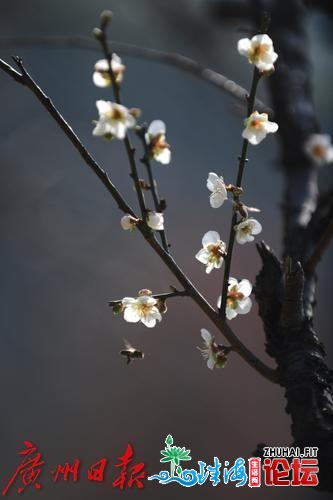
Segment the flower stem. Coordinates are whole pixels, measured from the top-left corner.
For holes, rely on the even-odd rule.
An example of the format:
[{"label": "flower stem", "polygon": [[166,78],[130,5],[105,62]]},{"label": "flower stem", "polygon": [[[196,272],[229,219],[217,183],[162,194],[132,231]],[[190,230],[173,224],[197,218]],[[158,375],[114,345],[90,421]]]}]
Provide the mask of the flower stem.
[{"label": "flower stem", "polygon": [[[237,213],[235,210],[232,216],[228,243],[227,254],[225,260],[225,269],[222,287],[221,302],[219,313],[223,320],[225,321],[226,317],[226,309],[228,289],[232,257],[233,249],[235,238],[235,231],[234,227],[237,223]],[[251,88],[248,98],[247,117],[249,117],[253,111],[257,88],[261,75],[257,68],[255,66],[253,73]],[[247,151],[249,142],[246,138],[243,141],[241,153],[239,160],[238,170],[236,182],[236,187],[241,187],[244,172],[247,161]],[[239,194],[234,194],[233,196],[236,203],[239,199]]]},{"label": "flower stem", "polygon": [[[131,176],[134,182],[135,188],[137,195],[141,213],[143,220],[145,220],[147,211],[145,204],[144,194],[141,188],[136,165],[135,158],[135,150],[131,144],[127,133],[123,141],[128,158],[131,172]],[[112,52],[109,48],[107,40],[106,29],[106,25],[101,24],[101,36],[97,39],[100,41],[103,51],[105,57],[108,62],[108,71],[110,78],[112,86],[115,102],[120,105],[122,104],[120,92],[120,87],[116,80],[116,77],[112,68]]]},{"label": "flower stem", "polygon": [[[161,206],[161,202],[158,191],[156,182],[153,175],[152,171],[151,164],[148,158],[148,152],[149,154],[147,143],[145,137],[146,127],[142,127],[136,132],[141,141],[143,145],[144,151],[144,156],[141,161],[146,167],[149,180],[150,188],[152,195],[156,212],[161,212],[162,210]],[[163,231],[158,231],[160,235],[162,245],[165,250],[169,253],[169,246],[165,230],[161,230]]]}]

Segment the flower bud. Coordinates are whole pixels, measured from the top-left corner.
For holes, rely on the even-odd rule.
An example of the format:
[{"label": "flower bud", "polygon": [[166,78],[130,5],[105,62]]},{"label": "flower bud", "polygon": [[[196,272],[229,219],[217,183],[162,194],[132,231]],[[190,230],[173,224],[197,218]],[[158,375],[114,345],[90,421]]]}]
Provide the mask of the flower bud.
[{"label": "flower bud", "polygon": [[150,296],[152,295],[152,291],[148,289],[141,289],[140,291],[139,289],[138,296]]},{"label": "flower bud", "polygon": [[123,308],[122,303],[120,302],[116,304],[112,307],[113,313],[115,315],[120,314],[122,312]]},{"label": "flower bud", "polygon": [[107,27],[110,23],[112,19],[113,16],[112,11],[108,10],[103,10],[100,16],[101,26],[102,29]]},{"label": "flower bud", "polygon": [[96,27],[97,28],[94,28],[92,33],[95,39],[99,41],[103,38],[103,34],[101,29]]}]

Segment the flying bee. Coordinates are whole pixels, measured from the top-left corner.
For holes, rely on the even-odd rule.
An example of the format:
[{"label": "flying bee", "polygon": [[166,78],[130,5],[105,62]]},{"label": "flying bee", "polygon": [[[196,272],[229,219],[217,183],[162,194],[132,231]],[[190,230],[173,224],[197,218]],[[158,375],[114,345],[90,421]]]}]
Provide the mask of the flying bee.
[{"label": "flying bee", "polygon": [[133,360],[138,359],[143,359],[144,357],[144,353],[140,350],[132,346],[128,341],[124,339],[125,349],[124,349],[120,351],[120,355],[127,357],[127,365],[131,363]]}]

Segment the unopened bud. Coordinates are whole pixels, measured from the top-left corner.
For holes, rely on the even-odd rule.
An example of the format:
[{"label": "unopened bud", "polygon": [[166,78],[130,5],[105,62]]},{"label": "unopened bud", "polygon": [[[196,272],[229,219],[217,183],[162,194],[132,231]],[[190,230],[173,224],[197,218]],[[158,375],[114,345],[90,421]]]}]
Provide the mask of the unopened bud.
[{"label": "unopened bud", "polygon": [[160,207],[159,205],[160,212],[162,212],[166,210],[167,206],[166,200],[165,199],[161,199],[160,202]]},{"label": "unopened bud", "polygon": [[161,299],[159,299],[157,305],[157,307],[160,313],[163,314],[167,312],[167,308],[166,301]]},{"label": "unopened bud", "polygon": [[103,38],[103,33],[101,29],[96,27],[97,28],[94,28],[92,33],[95,39],[99,41]]},{"label": "unopened bud", "polygon": [[113,15],[111,11],[109,10],[103,10],[100,16],[101,24],[101,28],[104,29],[109,25],[112,19]]},{"label": "unopened bud", "polygon": [[122,303],[120,302],[116,304],[112,307],[112,309],[114,314],[116,315],[121,313],[123,309]]},{"label": "unopened bud", "polygon": [[136,119],[138,119],[141,115],[141,110],[138,108],[131,108],[130,110],[129,108],[129,113]]},{"label": "unopened bud", "polygon": [[141,289],[140,291],[139,289],[138,296],[150,296],[152,295],[152,291],[148,289]]}]

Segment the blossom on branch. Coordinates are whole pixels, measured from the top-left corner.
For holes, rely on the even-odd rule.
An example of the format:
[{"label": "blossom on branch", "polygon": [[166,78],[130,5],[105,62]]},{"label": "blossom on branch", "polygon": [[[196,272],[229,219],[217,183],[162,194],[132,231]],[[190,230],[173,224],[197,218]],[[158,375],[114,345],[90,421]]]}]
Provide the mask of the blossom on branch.
[{"label": "blossom on branch", "polygon": [[147,144],[149,152],[149,156],[153,158],[157,161],[163,164],[169,164],[171,159],[171,155],[170,146],[166,141],[166,126],[164,122],[160,120],[153,120],[150,124],[145,135],[145,140]]},{"label": "blossom on branch", "polygon": [[212,192],[210,195],[210,204],[212,208],[219,208],[224,202],[227,198],[227,190],[224,182],[223,177],[217,175],[216,173],[210,172],[208,176],[207,182],[207,186],[208,190]]},{"label": "blossom on branch", "polygon": [[136,119],[126,107],[122,105],[108,101],[98,100],[96,103],[99,115],[99,119],[93,131],[93,135],[98,136],[103,136],[107,138],[115,137],[119,139],[124,139],[128,128],[133,128],[136,123]]},{"label": "blossom on branch", "polygon": [[[93,80],[94,84],[99,87],[107,87],[112,85],[109,69],[109,63],[107,59],[101,59],[96,62],[94,67]],[[121,58],[117,54],[113,53],[111,61],[111,66],[113,73],[115,77],[116,83],[120,84],[123,79],[123,74],[125,70],[125,67],[122,63]]]},{"label": "blossom on branch", "polygon": [[126,297],[122,299],[122,308],[124,313],[124,317],[125,321],[132,323],[137,323],[141,321],[146,327],[150,328],[155,327],[157,321],[161,321],[162,317],[160,312],[158,308],[158,300],[153,297],[149,295],[141,295],[136,298]]},{"label": "blossom on branch", "polygon": [[136,226],[139,221],[139,220],[128,214],[122,217],[120,222],[123,229],[126,230],[131,230],[135,229]]},{"label": "blossom on branch", "polygon": [[203,247],[195,256],[197,260],[206,265],[206,273],[208,274],[215,268],[219,268],[222,266],[224,257],[226,256],[226,244],[220,239],[220,235],[215,231],[209,231],[202,237],[202,245]]},{"label": "blossom on branch", "polygon": [[319,166],[321,166],[327,163],[331,163],[333,160],[333,148],[330,135],[326,134],[311,134],[305,144],[305,150],[309,157]]},{"label": "blossom on branch", "polygon": [[222,368],[226,365],[227,359],[226,354],[223,348],[218,345],[215,341],[214,337],[211,335],[209,331],[205,329],[201,329],[201,336],[204,341],[204,348],[198,348],[201,352],[203,357],[207,360],[207,367],[212,370],[216,367],[217,368]]},{"label": "blossom on branch", "polygon": [[155,211],[150,211],[147,216],[147,224],[151,229],[159,231],[163,231],[164,229],[164,217],[163,213],[153,212]]},{"label": "blossom on branch", "polygon": [[278,124],[274,122],[269,122],[267,113],[259,113],[258,111],[254,111],[249,117],[245,119],[244,123],[246,126],[242,134],[243,138],[248,140],[252,145],[257,145],[265,138],[268,133],[275,133],[278,129]]},{"label": "blossom on branch", "polygon": [[278,56],[274,49],[272,39],[266,34],[259,35],[255,35],[251,40],[248,38],[244,38],[238,41],[238,52],[242,55],[248,58],[249,63],[255,65],[260,72],[269,72],[274,70],[274,62],[277,60]]},{"label": "blossom on branch", "polygon": [[[239,314],[245,314],[249,312],[252,306],[252,302],[250,297],[252,290],[252,286],[250,282],[246,279],[241,280],[239,284],[237,279],[229,277],[229,281],[227,297],[226,306],[226,317],[230,320],[234,318]],[[221,306],[221,295],[218,299],[217,304],[218,308],[222,307]]]},{"label": "blossom on branch", "polygon": [[244,220],[238,224],[233,227],[236,232],[236,241],[240,244],[244,244],[247,242],[251,242],[255,239],[253,235],[259,234],[262,230],[262,226],[257,220],[252,218],[249,218]]}]

